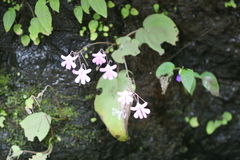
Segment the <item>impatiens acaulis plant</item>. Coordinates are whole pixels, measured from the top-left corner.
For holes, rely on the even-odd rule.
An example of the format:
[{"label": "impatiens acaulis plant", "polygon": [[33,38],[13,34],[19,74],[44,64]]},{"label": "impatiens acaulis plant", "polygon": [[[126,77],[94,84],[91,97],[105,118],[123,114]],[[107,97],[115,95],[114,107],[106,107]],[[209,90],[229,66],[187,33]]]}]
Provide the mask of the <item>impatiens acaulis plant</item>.
[{"label": "impatiens acaulis plant", "polygon": [[[15,157],[19,158],[21,154],[26,153],[28,153],[33,154],[32,158],[29,158],[29,160],[46,160],[47,158],[51,153],[53,148],[52,141],[55,137],[51,125],[52,120],[64,120],[65,118],[60,107],[59,103],[53,88],[51,86],[47,85],[37,96],[32,95],[27,99],[25,101],[25,108],[26,112],[28,115],[25,119],[20,122],[20,126],[24,129],[24,133],[27,140],[33,142],[35,137],[37,137],[40,142],[44,140],[50,131],[51,135],[51,136],[48,140],[48,149],[45,151],[40,152],[25,150],[20,149],[20,147],[16,145],[13,145],[10,150],[8,155],[7,160],[9,160]],[[36,107],[40,107],[42,99],[42,98],[44,94],[48,88],[50,88],[54,95],[56,102],[58,110],[59,110],[60,118],[51,117],[51,116],[43,112],[35,112]]]}]

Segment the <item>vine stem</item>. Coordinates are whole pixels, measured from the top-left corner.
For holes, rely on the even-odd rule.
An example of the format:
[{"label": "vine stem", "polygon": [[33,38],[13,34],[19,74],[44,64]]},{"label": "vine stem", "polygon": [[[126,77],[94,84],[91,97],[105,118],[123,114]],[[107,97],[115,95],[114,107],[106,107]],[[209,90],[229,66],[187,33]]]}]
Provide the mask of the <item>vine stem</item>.
[{"label": "vine stem", "polygon": [[94,42],[96,43],[92,43],[85,46],[79,51],[75,53],[77,54],[81,53],[85,48],[95,45],[101,44],[105,44],[116,45],[115,43],[105,42]]},{"label": "vine stem", "polygon": [[126,36],[128,37],[136,33],[138,31],[136,30],[134,31],[133,31],[127,34]]}]

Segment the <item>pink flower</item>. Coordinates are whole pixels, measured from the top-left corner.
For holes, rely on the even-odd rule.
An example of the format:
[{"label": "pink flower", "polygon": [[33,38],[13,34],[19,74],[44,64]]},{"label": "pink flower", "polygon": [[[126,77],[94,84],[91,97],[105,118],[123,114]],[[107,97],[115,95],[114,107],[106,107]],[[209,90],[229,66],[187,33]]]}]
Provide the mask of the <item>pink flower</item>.
[{"label": "pink flower", "polygon": [[139,103],[139,101],[135,107],[133,107],[129,108],[133,111],[137,111],[134,113],[134,118],[138,119],[136,118],[144,119],[142,118],[147,118],[147,114],[150,114],[150,109],[146,108],[144,107],[146,107],[148,103],[146,102],[142,104]]},{"label": "pink flower", "polygon": [[128,105],[133,102],[133,92],[130,92],[126,90],[122,91],[124,92],[117,92],[117,94],[121,97],[118,98],[118,102],[120,102],[123,106]]},{"label": "pink flower", "polygon": [[96,54],[94,53],[91,55],[96,58],[92,59],[92,62],[96,64],[97,65],[101,65],[107,61],[105,60],[106,54],[101,53],[104,51],[102,49],[97,53]]},{"label": "pink flower", "polygon": [[70,54],[67,56],[61,55],[61,58],[64,60],[61,64],[62,67],[66,66],[66,69],[70,70],[72,66],[73,69],[74,67],[75,69],[76,65],[74,61],[79,57],[77,56],[72,57]]},{"label": "pink flower", "polygon": [[100,68],[101,73],[102,72],[106,72],[103,74],[103,78],[105,79],[109,78],[107,79],[111,80],[115,77],[117,77],[117,72],[113,71],[117,66],[116,64],[112,66],[111,67],[108,63],[105,68]]},{"label": "pink flower", "polygon": [[82,66],[78,71],[74,70],[72,72],[77,75],[78,75],[75,80],[76,83],[80,83],[84,85],[91,80],[89,76],[86,75],[91,72],[91,69],[88,69],[84,70]]}]

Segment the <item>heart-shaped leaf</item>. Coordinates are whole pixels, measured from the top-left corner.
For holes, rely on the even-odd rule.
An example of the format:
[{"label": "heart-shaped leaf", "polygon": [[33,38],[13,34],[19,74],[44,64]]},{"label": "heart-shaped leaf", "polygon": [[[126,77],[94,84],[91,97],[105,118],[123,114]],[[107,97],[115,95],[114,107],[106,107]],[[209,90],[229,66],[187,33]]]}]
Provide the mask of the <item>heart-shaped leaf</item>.
[{"label": "heart-shaped leaf", "polygon": [[45,113],[43,112],[37,112],[39,113],[34,113],[30,115],[29,115],[22,121],[20,123],[21,126],[24,130],[25,135],[29,141],[33,141],[35,136],[37,136],[39,140],[40,141],[41,141],[45,138],[49,131],[51,122],[51,117]]},{"label": "heart-shaped leaf", "polygon": [[106,18],[107,16],[107,5],[105,1],[106,0],[88,0],[88,2],[95,12],[99,13],[101,15]]},{"label": "heart-shaped leaf", "polygon": [[130,87],[133,90],[135,90],[135,85],[132,84],[132,80],[128,79],[126,75],[126,70],[123,70],[119,72],[118,77],[117,77],[110,81],[107,79],[100,78],[100,79],[97,85],[97,89],[98,89],[102,88],[102,92],[100,95],[96,95],[95,102],[94,101],[95,110],[99,115],[102,120],[105,124],[112,135],[120,141],[126,141],[129,139],[127,127],[128,125],[128,120],[130,112],[129,106],[125,106],[124,110],[118,101],[118,96],[117,92],[123,92],[125,89]]},{"label": "heart-shaped leaf", "polygon": [[175,24],[170,18],[163,14],[154,14],[149,16],[144,20],[143,25],[144,28],[140,28],[136,33],[136,38],[140,43],[141,44],[145,43],[148,44],[149,47],[156,51],[161,55],[164,54],[164,49],[160,47],[163,42],[167,42],[173,45],[175,45],[178,40],[178,34],[179,32]]}]

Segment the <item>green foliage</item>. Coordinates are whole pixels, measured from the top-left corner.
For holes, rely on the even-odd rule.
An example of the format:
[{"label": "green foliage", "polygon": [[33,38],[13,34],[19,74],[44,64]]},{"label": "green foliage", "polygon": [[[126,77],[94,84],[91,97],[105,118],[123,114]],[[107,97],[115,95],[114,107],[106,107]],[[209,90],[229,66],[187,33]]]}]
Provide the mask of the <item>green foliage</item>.
[{"label": "green foliage", "polygon": [[23,26],[20,24],[15,24],[13,28],[14,32],[18,35],[22,35],[23,33],[23,31],[21,27]]},{"label": "green foliage", "polygon": [[190,126],[193,128],[195,128],[199,126],[198,119],[197,117],[192,117],[189,121]]},{"label": "green foliage", "polygon": [[51,0],[49,1],[50,3],[50,7],[55,11],[59,13],[60,4],[59,0]]},{"label": "green foliage", "polygon": [[43,112],[37,112],[39,113],[34,113],[30,115],[29,115],[22,121],[20,123],[21,126],[24,130],[25,135],[29,141],[33,141],[35,136],[37,136],[40,142],[41,141],[47,136],[47,135],[49,131],[51,122],[51,117],[45,113]]},{"label": "green foliage", "polygon": [[88,14],[90,13],[89,9],[90,7],[90,3],[89,5],[88,0],[81,0],[81,6],[84,12]]},{"label": "green foliage", "polygon": [[115,7],[115,5],[112,1],[108,1],[107,6],[109,7],[107,8],[111,8]]},{"label": "green foliage", "polygon": [[73,11],[74,11],[74,14],[77,19],[79,23],[82,23],[83,15],[83,10],[81,6],[76,6]]},{"label": "green foliage", "polygon": [[3,121],[4,123],[5,117],[4,116],[0,116],[0,127],[3,128],[4,126]]},{"label": "green foliage", "polygon": [[32,156],[33,157],[28,160],[46,160],[48,155],[47,154],[37,153],[36,155]]},{"label": "green foliage", "polygon": [[225,2],[224,4],[226,8],[229,7],[231,7],[236,8],[237,6],[235,2],[233,1],[235,0],[230,0],[229,2]]},{"label": "green foliage", "polygon": [[[129,79],[126,76],[126,72],[127,71],[123,70],[119,72],[118,77],[117,77],[110,81],[106,79],[100,78],[99,80],[96,88],[98,89],[102,88],[102,93],[99,95],[97,95],[94,102],[95,110],[99,115],[100,117],[107,127],[112,135],[120,141],[126,141],[129,139],[128,134],[127,128],[129,115],[130,114],[128,106],[127,105],[126,110],[123,110],[123,109],[118,101],[118,97],[117,92],[121,92],[125,90],[127,87],[131,87],[135,91],[135,87],[132,83],[131,86],[128,86]],[[126,115],[125,119],[124,117],[123,119],[123,111]]]},{"label": "green foliage", "polygon": [[132,39],[129,37],[120,37],[122,38],[118,38],[116,41],[119,46],[119,48],[112,53],[112,57],[116,62],[120,63],[124,63],[123,57],[129,55],[135,56],[139,54],[140,52],[139,48],[138,50],[139,43],[136,39]]},{"label": "green foliage", "polygon": [[10,7],[9,9],[8,7],[8,12],[7,10],[3,17],[3,22],[6,33],[7,32],[10,30],[15,20],[16,16],[16,12],[14,8]]},{"label": "green foliage", "polygon": [[46,0],[38,0],[35,6],[35,13],[39,20],[39,21],[47,33],[51,34],[52,30],[52,17],[47,5],[46,4]]},{"label": "green foliage", "polygon": [[205,72],[201,74],[202,82],[203,86],[209,91],[210,91],[212,95],[219,97],[220,95],[219,91],[219,87],[217,79],[211,72]]},{"label": "green foliage", "polygon": [[135,16],[139,14],[138,10],[135,8],[131,8],[131,5],[130,4],[126,4],[124,8],[121,9],[121,15],[122,15],[124,19],[128,17],[130,14],[134,16]]},{"label": "green foliage", "polygon": [[28,108],[33,109],[34,100],[30,97],[31,98],[26,99],[25,104]]},{"label": "green foliage", "polygon": [[229,112],[224,112],[222,115],[222,119],[212,120],[211,120],[207,123],[206,130],[207,134],[210,135],[219,127],[222,125],[227,125],[228,122],[231,121],[232,117],[232,114]]},{"label": "green foliage", "polygon": [[13,145],[11,148],[12,152],[13,152],[11,156],[9,157],[18,157],[19,159],[19,156],[24,152],[18,147],[20,146]]},{"label": "green foliage", "polygon": [[173,74],[173,70],[175,69],[175,65],[173,63],[169,62],[165,62],[163,63],[157,68],[156,73],[156,77],[159,78],[162,76],[167,75],[172,76]]},{"label": "green foliage", "polygon": [[196,85],[196,79],[195,79],[193,70],[189,69],[182,69],[178,72],[180,72],[180,74],[183,85],[190,94],[192,95],[195,89]]},{"label": "green foliage", "polygon": [[105,0],[88,0],[88,2],[94,11],[106,18],[107,18],[107,6]]},{"label": "green foliage", "polygon": [[153,6],[154,12],[159,12],[160,5],[158,4],[154,4]]},{"label": "green foliage", "polygon": [[168,17],[162,14],[154,14],[149,16],[144,20],[143,25],[144,28],[141,28],[137,30],[136,34],[136,38],[140,43],[141,46],[144,43],[148,44],[149,47],[156,51],[161,55],[164,54],[164,49],[160,46],[163,42],[167,42],[173,45],[175,45],[178,40],[178,34],[179,32],[174,22]]},{"label": "green foliage", "polygon": [[26,46],[30,43],[30,39],[28,35],[23,35],[21,38],[21,43],[25,46]]}]

